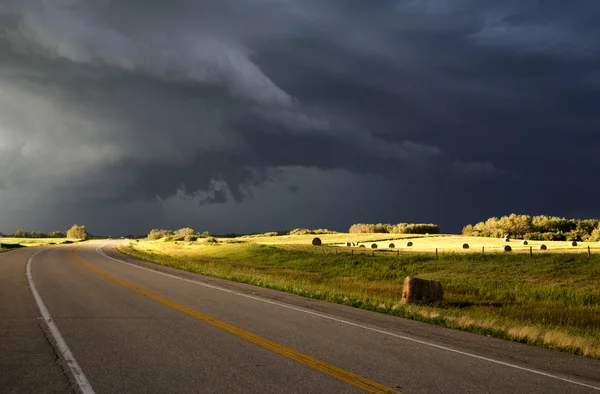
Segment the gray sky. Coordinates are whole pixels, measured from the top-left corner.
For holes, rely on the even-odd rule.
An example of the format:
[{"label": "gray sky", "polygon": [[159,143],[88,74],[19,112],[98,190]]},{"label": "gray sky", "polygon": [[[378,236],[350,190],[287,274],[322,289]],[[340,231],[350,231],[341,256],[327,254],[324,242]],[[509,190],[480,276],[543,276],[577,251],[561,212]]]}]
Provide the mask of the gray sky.
[{"label": "gray sky", "polygon": [[360,0],[210,0],[133,0],[118,2],[103,0],[0,0],[0,230],[9,233],[20,228],[40,230],[66,229],[73,223],[85,223],[93,234],[143,233],[152,228],[189,226],[214,233],[263,231],[299,227],[324,227],[342,230],[357,222],[435,222],[446,232],[459,231],[464,224],[513,212],[599,218],[600,120],[600,6],[597,0],[560,1],[418,0],[368,2]]}]

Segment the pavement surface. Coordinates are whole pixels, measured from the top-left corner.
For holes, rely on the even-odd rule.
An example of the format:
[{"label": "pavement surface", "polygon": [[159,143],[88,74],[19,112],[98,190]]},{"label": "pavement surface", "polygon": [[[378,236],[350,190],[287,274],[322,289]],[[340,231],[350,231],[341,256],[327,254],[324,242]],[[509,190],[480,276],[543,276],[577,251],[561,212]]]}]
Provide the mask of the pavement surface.
[{"label": "pavement surface", "polygon": [[[217,393],[349,393],[372,392],[435,393],[600,393],[600,361],[444,328],[261,288],[193,274],[134,260],[115,251],[118,241],[40,248],[22,249],[0,255],[0,393]],[[28,261],[31,275],[27,276]]]}]

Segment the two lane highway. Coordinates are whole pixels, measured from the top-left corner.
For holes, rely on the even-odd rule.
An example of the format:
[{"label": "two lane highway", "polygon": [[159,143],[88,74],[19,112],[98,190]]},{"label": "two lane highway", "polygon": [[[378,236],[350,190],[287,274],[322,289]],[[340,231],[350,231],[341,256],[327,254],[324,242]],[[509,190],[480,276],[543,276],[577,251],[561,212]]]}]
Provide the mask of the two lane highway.
[{"label": "two lane highway", "polygon": [[465,333],[260,288],[191,274],[132,260],[114,251],[115,241],[107,245],[91,242],[76,248],[64,246],[45,249],[31,259],[31,278],[40,299],[76,364],[65,362],[63,356],[58,356],[56,337],[41,319],[26,276],[27,262],[36,250],[18,251],[0,255],[0,368],[0,392],[65,392],[66,388],[98,393],[253,392],[269,393],[308,392],[346,393],[361,392],[499,392],[556,392],[579,393],[600,392],[600,362],[562,353]]}]

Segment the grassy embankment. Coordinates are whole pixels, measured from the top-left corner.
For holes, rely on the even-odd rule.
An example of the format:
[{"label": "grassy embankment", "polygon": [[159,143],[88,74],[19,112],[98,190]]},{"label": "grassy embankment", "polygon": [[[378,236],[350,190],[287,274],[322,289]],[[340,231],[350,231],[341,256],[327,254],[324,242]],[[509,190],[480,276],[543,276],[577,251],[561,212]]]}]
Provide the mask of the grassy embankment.
[{"label": "grassy embankment", "polygon": [[0,249],[0,253],[20,248],[27,247],[46,246],[80,242],[79,239],[51,238],[24,238],[2,237],[2,246]]},{"label": "grassy embankment", "polygon": [[[502,244],[502,240],[453,236],[431,236],[412,239],[414,246],[408,249],[403,241],[401,252],[380,249],[390,243],[381,241],[373,258],[371,249],[324,246],[319,248],[305,245],[315,236],[295,236],[293,240],[285,237],[262,237],[223,239],[216,245],[202,240],[195,242],[132,241],[119,247],[122,252],[131,256],[156,263],[198,273],[290,292],[302,295],[469,331],[575,353],[600,359],[600,245],[584,243],[575,248],[566,246],[566,242],[544,242],[550,250],[544,253],[535,249],[540,242],[533,242],[534,256],[529,257],[529,246],[522,246],[517,242],[510,242],[516,252],[506,254],[496,252]],[[403,278],[409,275],[441,281],[445,290],[445,301],[439,306],[400,305]],[[390,234],[335,234],[319,236],[326,243],[365,242],[369,245],[374,239],[390,238]],[[472,248],[466,251],[460,249],[463,243],[469,243]],[[587,245],[592,246],[592,257],[587,259]],[[486,246],[486,255],[481,255],[481,246]],[[440,253],[435,257],[436,246]]]}]

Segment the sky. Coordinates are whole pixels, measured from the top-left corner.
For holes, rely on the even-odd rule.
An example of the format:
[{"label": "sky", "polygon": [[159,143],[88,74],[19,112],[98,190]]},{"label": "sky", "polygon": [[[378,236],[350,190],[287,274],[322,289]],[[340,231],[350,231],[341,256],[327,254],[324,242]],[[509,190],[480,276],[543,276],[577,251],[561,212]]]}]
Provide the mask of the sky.
[{"label": "sky", "polygon": [[599,218],[600,118],[600,4],[597,0],[395,0],[203,0],[0,0],[0,230],[7,234],[19,229],[46,231],[69,228],[73,223],[85,224],[93,235],[143,234],[152,228],[188,227],[217,234],[257,232],[303,227],[347,230],[352,223],[426,222],[439,224],[443,232],[458,232],[466,224],[513,212]]}]

